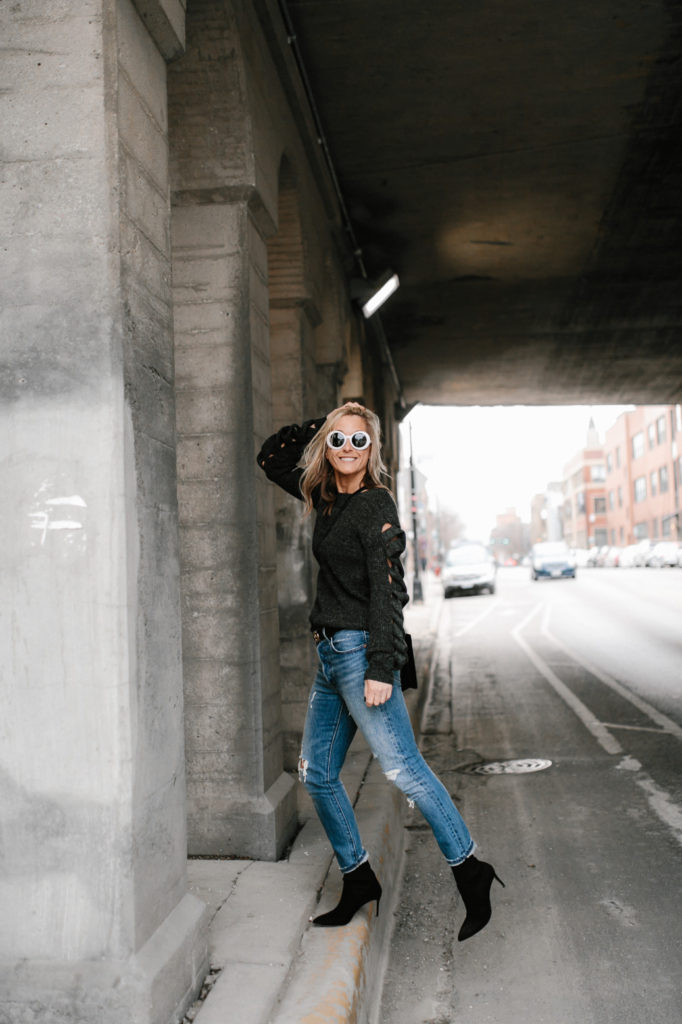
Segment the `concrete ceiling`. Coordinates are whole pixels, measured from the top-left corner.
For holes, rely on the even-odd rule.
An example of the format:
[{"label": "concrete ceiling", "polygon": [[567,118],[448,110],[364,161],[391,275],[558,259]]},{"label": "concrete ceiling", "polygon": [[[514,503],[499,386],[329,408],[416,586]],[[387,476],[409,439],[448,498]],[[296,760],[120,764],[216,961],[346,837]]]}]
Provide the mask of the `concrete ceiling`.
[{"label": "concrete ceiling", "polygon": [[392,267],[400,274],[401,287],[381,315],[408,403],[682,402],[682,293],[681,198],[682,10],[679,0],[482,0],[289,0],[288,6],[345,199],[370,274]]}]

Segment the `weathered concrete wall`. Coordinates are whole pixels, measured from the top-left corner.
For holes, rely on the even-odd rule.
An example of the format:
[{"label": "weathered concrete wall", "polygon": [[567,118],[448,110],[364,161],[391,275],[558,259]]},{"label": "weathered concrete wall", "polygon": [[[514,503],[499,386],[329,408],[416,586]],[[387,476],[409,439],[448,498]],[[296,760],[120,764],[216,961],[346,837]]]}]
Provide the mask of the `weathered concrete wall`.
[{"label": "weathered concrete wall", "polygon": [[283,773],[274,538],[271,497],[264,481],[258,478],[254,447],[270,428],[270,378],[266,237],[275,230],[266,172],[258,173],[241,35],[233,11],[200,1],[188,13],[186,56],[172,68],[170,82],[174,180],[173,246],[178,386],[178,460],[181,531],[188,788],[189,849],[192,853],[233,854],[270,859],[278,857],[296,828],[293,780]]},{"label": "weathered concrete wall", "polygon": [[7,515],[0,540],[3,646],[3,738],[0,773],[5,831],[2,847],[0,934],[1,1006],[12,1022],[81,1019],[165,1023],[192,997],[207,963],[203,906],[186,892],[186,856],[168,209],[165,64],[130,1],[77,4],[26,2],[3,10],[2,118],[6,171],[3,193],[2,353],[3,357],[0,452]]}]

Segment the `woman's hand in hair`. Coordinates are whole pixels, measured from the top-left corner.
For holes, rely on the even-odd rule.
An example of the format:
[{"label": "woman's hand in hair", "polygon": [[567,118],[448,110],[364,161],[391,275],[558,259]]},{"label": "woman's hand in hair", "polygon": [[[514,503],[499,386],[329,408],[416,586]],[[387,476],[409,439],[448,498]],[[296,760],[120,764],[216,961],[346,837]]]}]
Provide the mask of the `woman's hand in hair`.
[{"label": "woman's hand in hair", "polygon": [[366,679],[364,687],[364,699],[367,706],[378,706],[386,702],[390,699],[393,688],[391,684],[387,684],[376,680]]}]

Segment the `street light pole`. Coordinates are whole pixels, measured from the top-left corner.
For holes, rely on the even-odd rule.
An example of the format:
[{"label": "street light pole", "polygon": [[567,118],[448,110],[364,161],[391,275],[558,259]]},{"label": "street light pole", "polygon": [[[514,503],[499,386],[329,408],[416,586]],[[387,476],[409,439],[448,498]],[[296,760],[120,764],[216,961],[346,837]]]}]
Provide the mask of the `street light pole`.
[{"label": "street light pole", "polygon": [[417,506],[416,483],[413,454],[412,423],[409,424],[410,447],[410,457],[409,461],[410,471],[410,494],[412,523],[414,570],[413,585],[413,602],[421,602],[423,598],[422,585],[419,573],[419,562],[417,516]]}]

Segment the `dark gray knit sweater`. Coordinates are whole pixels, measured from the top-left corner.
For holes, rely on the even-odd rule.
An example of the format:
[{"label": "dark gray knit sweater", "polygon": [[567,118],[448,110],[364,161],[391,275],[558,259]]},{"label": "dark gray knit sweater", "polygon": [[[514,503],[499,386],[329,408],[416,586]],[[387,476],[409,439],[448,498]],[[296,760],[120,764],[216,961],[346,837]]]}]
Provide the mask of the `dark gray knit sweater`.
[{"label": "dark gray knit sweater", "polygon": [[[338,494],[330,509],[324,506],[318,493],[313,494],[316,517],[313,539],[313,552],[319,564],[317,592],[310,619],[313,628],[366,630],[369,634],[366,678],[388,683],[394,683],[394,672],[402,667],[407,657],[402,610],[408,599],[400,556],[405,549],[405,535],[401,528],[394,500],[387,488],[375,487],[349,494]],[[303,451],[324,421],[324,417],[303,424],[285,427],[265,442],[256,459],[268,478],[301,500],[300,481],[302,470],[297,466]],[[391,528],[381,532],[387,522]]]}]

